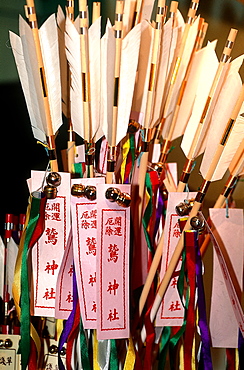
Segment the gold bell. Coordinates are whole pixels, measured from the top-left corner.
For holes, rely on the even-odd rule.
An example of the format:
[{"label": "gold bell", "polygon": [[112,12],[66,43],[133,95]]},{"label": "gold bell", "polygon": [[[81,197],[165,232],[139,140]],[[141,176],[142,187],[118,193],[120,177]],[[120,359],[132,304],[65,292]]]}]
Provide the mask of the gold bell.
[{"label": "gold bell", "polygon": [[194,202],[194,201],[195,200],[191,199],[190,200],[179,203],[175,208],[177,214],[182,217],[183,216],[185,216],[189,214],[193,206]]},{"label": "gold bell", "polygon": [[120,193],[120,194],[117,199],[116,202],[116,203],[122,207],[126,208],[130,206],[131,200],[131,196],[127,193]]},{"label": "gold bell", "polygon": [[85,195],[88,200],[94,201],[96,198],[96,187],[94,186],[86,186],[85,191]]},{"label": "gold bell", "polygon": [[47,184],[55,187],[59,186],[61,183],[61,177],[59,173],[55,172],[50,172],[47,177],[46,180]]},{"label": "gold bell", "polygon": [[139,130],[140,126],[139,122],[136,121],[132,119],[129,120],[128,129],[128,133],[134,134],[135,133]]},{"label": "gold bell", "polygon": [[118,197],[120,196],[121,192],[118,188],[110,187],[108,188],[107,189],[105,193],[105,198],[111,202],[113,202],[117,201]]},{"label": "gold bell", "polygon": [[190,225],[191,225],[193,229],[198,231],[201,232],[203,231],[205,227],[205,223],[203,219],[198,216],[193,216],[195,217],[192,217],[190,221]]},{"label": "gold bell", "polygon": [[49,199],[55,199],[57,195],[57,188],[53,186],[49,185],[46,185],[44,188],[44,192],[48,200]]},{"label": "gold bell", "polygon": [[49,353],[54,354],[58,353],[58,347],[55,345],[51,345],[49,348]]},{"label": "gold bell", "polygon": [[74,184],[71,188],[71,195],[78,197],[85,197],[85,186],[81,184]]}]

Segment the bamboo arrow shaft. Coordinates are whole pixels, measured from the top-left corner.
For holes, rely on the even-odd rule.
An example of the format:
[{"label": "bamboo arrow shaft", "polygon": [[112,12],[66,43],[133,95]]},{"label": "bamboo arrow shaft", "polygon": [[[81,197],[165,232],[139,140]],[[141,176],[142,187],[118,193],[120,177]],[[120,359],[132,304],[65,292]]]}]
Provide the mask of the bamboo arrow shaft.
[{"label": "bamboo arrow shaft", "polygon": [[113,183],[113,174],[115,169],[116,157],[116,141],[117,133],[118,111],[119,90],[120,80],[119,82],[120,76],[121,53],[123,34],[123,20],[124,4],[124,0],[116,0],[115,21],[115,56],[114,79],[113,106],[112,111],[112,129],[111,142],[109,142],[108,151],[107,162],[106,183]]},{"label": "bamboo arrow shaft", "polygon": [[27,5],[26,7],[28,20],[31,28],[34,40],[37,58],[38,62],[38,66],[40,73],[40,83],[42,87],[43,98],[47,129],[48,145],[49,149],[50,163],[52,171],[58,171],[58,165],[56,157],[55,139],[52,125],[52,121],[50,107],[48,97],[48,92],[45,72],[40,43],[38,27],[36,13],[35,9],[34,0],[26,0]]}]

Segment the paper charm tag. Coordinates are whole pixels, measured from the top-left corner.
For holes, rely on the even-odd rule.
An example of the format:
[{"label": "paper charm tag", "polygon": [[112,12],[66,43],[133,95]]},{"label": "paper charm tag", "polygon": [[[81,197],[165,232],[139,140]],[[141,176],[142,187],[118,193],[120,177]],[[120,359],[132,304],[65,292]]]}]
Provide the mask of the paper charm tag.
[{"label": "paper charm tag", "polygon": [[[54,352],[55,353],[50,353],[50,348],[54,348],[54,349],[58,347],[58,342],[52,339],[45,340],[44,338],[44,353],[42,367],[43,370],[57,370],[59,369],[58,364],[58,354]],[[61,359],[65,367],[66,363],[66,347],[63,347],[63,352],[61,355]]]},{"label": "paper charm tag", "polygon": [[97,207],[98,211],[97,218],[98,234],[97,245],[98,249],[97,258],[98,263],[97,270],[97,294],[98,300],[97,304],[98,320],[97,335],[98,339],[125,338],[129,338],[129,245],[130,241],[129,237],[130,223],[130,208],[125,208],[119,205],[115,202],[111,202],[105,198],[105,193],[107,188],[112,187],[118,188],[123,192],[130,193],[130,185],[110,185],[108,184],[104,185],[100,184],[97,188]]},{"label": "paper charm tag", "polygon": [[[227,291],[226,283],[227,275],[223,276],[223,274],[219,259],[215,250],[214,249],[213,270],[213,281],[211,305],[210,318],[210,331],[213,347],[234,348],[238,348],[238,324],[233,310],[234,298],[232,302]],[[214,234],[218,242],[220,238],[228,255],[226,261],[230,260],[236,277],[240,287],[242,287],[243,263],[244,251],[243,228],[243,209],[229,209],[229,217],[226,218],[226,209],[210,209],[210,217],[215,230]]]},{"label": "paper charm tag", "polygon": [[15,265],[18,253],[18,247],[12,237],[11,237],[8,243],[7,244],[7,260],[6,265],[7,275],[7,279],[8,291],[10,295],[10,298],[12,298],[12,288],[14,277],[14,275]]},{"label": "paper charm tag", "polygon": [[3,297],[4,291],[4,266],[5,260],[5,247],[1,237],[0,235],[0,296]]},{"label": "paper charm tag", "polygon": [[[0,370],[6,369],[11,370],[19,370],[21,369],[20,358],[21,357],[18,353],[18,352],[20,337],[19,335],[8,335],[0,334],[0,340],[3,344],[0,348]],[[11,347],[6,347],[5,345],[5,341],[10,341],[10,345],[12,343]]]},{"label": "paper charm tag", "polygon": [[[97,244],[97,200],[92,201],[84,197],[71,196],[72,227],[73,237],[74,262],[77,280],[78,292],[84,329],[95,329],[97,325],[97,311],[96,282],[97,271],[96,268]],[[71,184],[81,184],[85,186],[97,186],[98,183],[104,183],[104,178],[83,178],[81,179],[73,179]]]},{"label": "paper charm tag", "polygon": [[[33,309],[32,313],[36,316],[45,316],[54,317],[55,312],[56,287],[59,270],[62,262],[64,251],[66,247],[68,235],[70,228],[70,173],[60,173],[61,177],[61,184],[58,188],[57,198],[53,199],[47,200],[45,211],[45,229],[42,235],[32,249],[33,286],[34,294],[32,305]],[[47,174],[41,171],[31,171],[31,183],[32,191],[36,190],[42,186],[43,179]]]},{"label": "paper charm tag", "polygon": [[100,173],[104,174],[106,173],[107,165],[107,153],[108,143],[106,139],[102,139],[101,144],[99,155],[98,168]]},{"label": "paper charm tag", "polygon": [[[190,192],[191,193],[181,192],[176,192],[172,193],[169,193],[165,224],[164,233],[164,241],[162,259],[160,274],[160,279],[161,281],[167,269],[176,246],[181,234],[178,222],[179,217],[175,211],[175,207],[186,199],[186,197],[191,198],[195,198],[196,193]],[[181,326],[184,318],[184,309],[177,288],[177,283],[179,274],[181,267],[181,262],[180,260],[170,281],[168,288],[163,299],[156,318],[156,326]]]},{"label": "paper charm tag", "polygon": [[74,265],[73,258],[73,241],[72,232],[70,229],[66,250],[65,248],[63,259],[60,268],[58,276],[56,288],[55,311],[55,318],[60,319],[67,319],[69,315],[73,308],[73,274],[74,268],[73,263]]},{"label": "paper charm tag", "polygon": [[78,163],[85,162],[85,145],[78,145],[80,146],[76,146],[75,149],[76,153],[75,158],[75,163]]}]

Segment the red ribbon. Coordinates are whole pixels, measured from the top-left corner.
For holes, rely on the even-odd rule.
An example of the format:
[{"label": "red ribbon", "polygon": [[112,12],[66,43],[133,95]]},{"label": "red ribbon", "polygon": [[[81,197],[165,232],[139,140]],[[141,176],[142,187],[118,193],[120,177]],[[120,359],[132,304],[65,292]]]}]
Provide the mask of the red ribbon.
[{"label": "red ribbon", "polygon": [[196,283],[195,266],[196,262],[195,251],[195,245],[196,231],[190,231],[184,233],[186,252],[186,266],[189,286],[190,290],[190,294],[189,301],[186,318],[186,325],[184,339],[184,367],[190,370],[191,366],[192,350],[194,337],[195,327],[195,295]]}]

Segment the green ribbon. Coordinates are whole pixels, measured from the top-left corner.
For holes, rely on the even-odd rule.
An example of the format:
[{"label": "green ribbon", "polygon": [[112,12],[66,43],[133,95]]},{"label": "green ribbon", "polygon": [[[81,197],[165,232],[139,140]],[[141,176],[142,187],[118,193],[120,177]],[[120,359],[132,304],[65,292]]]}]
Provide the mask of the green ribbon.
[{"label": "green ribbon", "polygon": [[110,364],[109,368],[112,370],[117,370],[119,369],[118,362],[118,357],[116,343],[115,339],[114,339],[109,340],[111,341],[111,345],[110,360]]},{"label": "green ribbon", "polygon": [[163,330],[161,339],[160,348],[159,360],[158,365],[158,369],[164,369],[166,362],[166,358],[169,346],[171,333],[171,327],[167,326],[165,326]]},{"label": "green ribbon", "polygon": [[186,251],[184,247],[182,254],[182,263],[180,272],[179,277],[177,283],[177,287],[182,304],[185,306],[185,312],[183,324],[176,334],[171,338],[169,343],[170,355],[170,365],[171,369],[175,369],[175,356],[174,349],[185,330],[186,326],[186,311],[188,307],[189,301],[189,287],[187,290],[186,296],[186,300],[185,304],[183,303],[184,285],[185,268],[186,258]]},{"label": "green ribbon", "polygon": [[145,184],[147,191],[150,197],[149,201],[146,208],[143,216],[142,223],[144,229],[145,237],[148,248],[152,254],[154,252],[149,234],[147,230],[147,227],[150,221],[150,219],[152,215],[153,206],[152,201],[152,194],[153,194],[152,190],[152,186],[150,177],[149,173],[146,173]]},{"label": "green ribbon", "polygon": [[82,321],[81,317],[80,319],[80,346],[81,360],[83,369],[85,369],[90,370],[91,368],[89,358],[87,342],[86,338]]},{"label": "green ribbon", "polygon": [[130,134],[129,136],[130,142],[130,148],[132,163],[131,172],[130,170],[130,175],[132,175],[135,163],[135,136],[134,134]]},{"label": "green ribbon", "polygon": [[38,220],[40,215],[40,209],[41,197],[37,198],[32,196],[30,206],[30,215],[28,224],[26,228],[24,244],[22,257],[21,268],[21,292],[20,301],[21,313],[20,320],[21,338],[19,346],[19,351],[21,354],[21,359],[22,369],[26,369],[30,353],[30,307],[29,284],[28,261],[28,254],[29,244],[36,226]]},{"label": "green ribbon", "polygon": [[73,163],[74,167],[74,171],[76,175],[77,173],[81,179],[83,176],[83,172],[82,163]]}]

